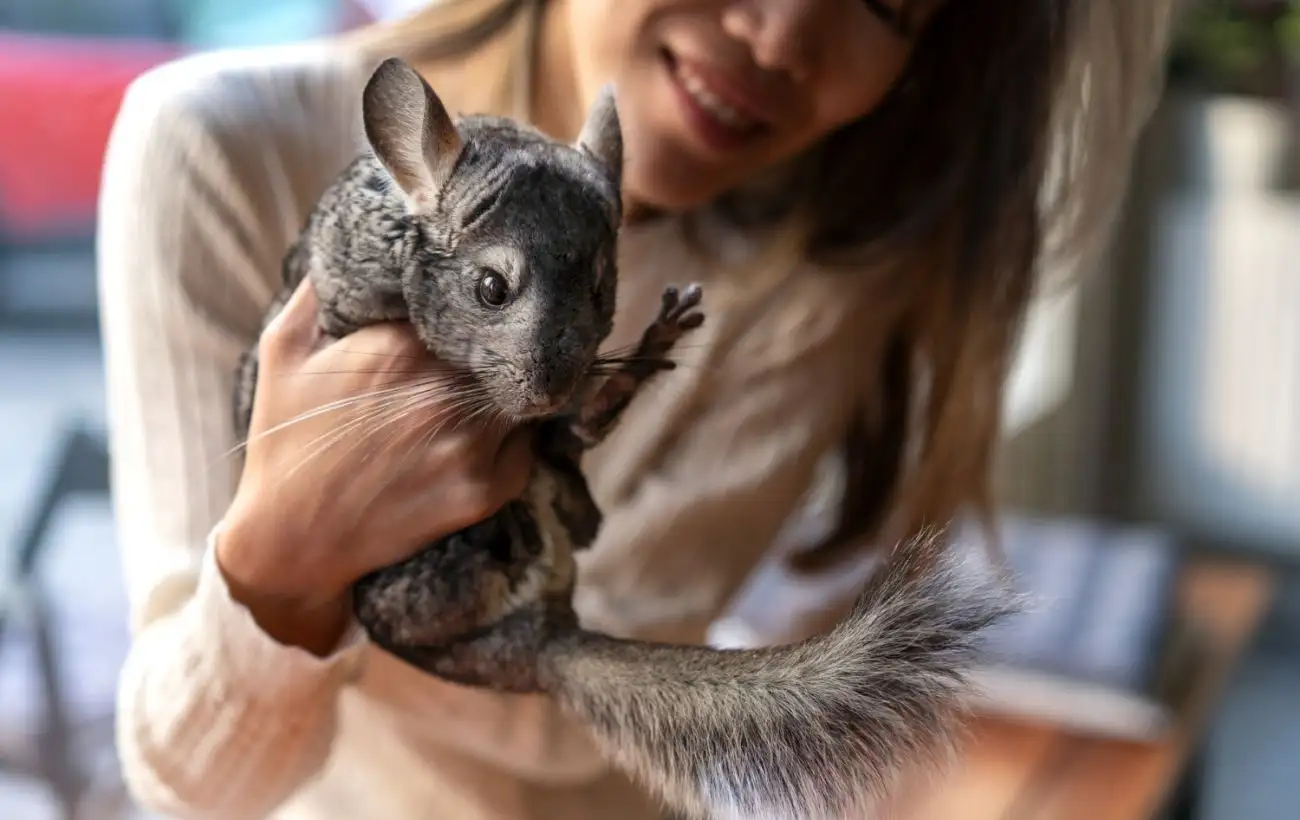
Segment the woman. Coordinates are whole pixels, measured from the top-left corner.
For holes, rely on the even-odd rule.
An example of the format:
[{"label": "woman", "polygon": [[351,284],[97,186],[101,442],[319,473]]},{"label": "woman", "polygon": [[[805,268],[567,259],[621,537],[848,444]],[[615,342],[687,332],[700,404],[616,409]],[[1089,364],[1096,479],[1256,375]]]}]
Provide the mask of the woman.
[{"label": "woman", "polygon": [[[585,462],[607,523],[581,570],[575,605],[588,626],[617,634],[697,644],[799,506],[823,457],[840,457],[848,480],[838,528],[796,564],[814,572],[972,507],[986,512],[1002,380],[1037,269],[1084,266],[1105,235],[1159,71],[1168,4],[1115,0],[609,0],[477,0],[436,3],[409,18],[330,43],[191,57],[144,75],[130,88],[108,151],[102,203],[100,256],[117,512],[136,636],[120,682],[120,749],[129,786],[145,805],[175,817],[388,818],[661,817],[652,799],[602,761],[587,737],[542,698],[492,695],[419,675],[368,644],[348,620],[347,591],[353,580],[490,511],[520,489],[530,459],[527,439],[461,424],[435,432],[414,414],[333,447],[321,447],[348,417],[311,410],[430,370],[404,325],[374,327],[324,347],[314,335],[308,289],[259,339],[265,354],[253,431],[241,466],[228,407],[237,356],[259,338],[260,320],[278,285],[279,260],[318,194],[360,147],[359,90],[378,60],[397,53],[418,67],[454,111],[508,113],[571,140],[600,84],[618,85],[630,216],[622,239],[616,346],[640,330],[667,282],[703,281],[709,321],[683,353],[688,362],[636,400],[615,435]],[[805,634],[826,624],[810,620],[789,630]]]}]

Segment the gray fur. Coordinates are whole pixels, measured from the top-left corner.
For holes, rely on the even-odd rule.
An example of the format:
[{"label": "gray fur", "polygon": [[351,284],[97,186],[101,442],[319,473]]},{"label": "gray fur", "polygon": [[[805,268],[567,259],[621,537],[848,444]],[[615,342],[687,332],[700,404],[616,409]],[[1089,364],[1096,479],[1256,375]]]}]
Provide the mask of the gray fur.
[{"label": "gray fur", "polygon": [[[591,146],[558,144],[536,131],[497,117],[466,117],[453,126],[435,93],[419,75],[392,59],[375,71],[363,94],[363,119],[374,149],[356,158],[322,197],[285,260],[283,282],[290,291],[306,276],[312,279],[321,303],[321,330],[338,338],[376,321],[410,319],[423,342],[444,361],[466,368],[490,394],[501,413],[519,421],[573,394],[583,370],[612,326],[616,285],[616,233],[622,213],[616,174],[602,157],[607,152],[622,156],[616,139]],[[256,377],[255,350],[243,362],[236,406],[238,433],[244,436]],[[500,310],[483,306],[476,295],[479,279],[491,270],[508,281],[512,300]],[[600,135],[619,128],[612,108],[592,110],[614,124],[589,121],[586,133]],[[455,153],[450,164],[437,151]],[[266,320],[283,306],[282,295]]]},{"label": "gray fur", "polygon": [[999,585],[974,580],[941,550],[939,534],[930,533],[899,547],[860,596],[851,614],[832,632],[793,645],[752,650],[721,650],[626,642],[589,632],[573,631],[546,647],[542,684],[591,727],[606,753],[686,816],[765,820],[828,820],[875,817],[882,801],[906,771],[942,763],[950,757],[961,729],[964,672],[976,657],[980,631],[1011,611],[1015,601]]},{"label": "gray fur", "polygon": [[[1008,609],[995,590],[963,584],[945,565],[918,565],[914,556],[934,554],[934,541],[900,549],[848,619],[833,634],[792,647],[754,651],[725,651],[620,640],[581,629],[571,603],[576,574],[573,553],[592,544],[603,521],[579,466],[582,452],[605,438],[642,385],[671,366],[675,342],[702,323],[700,287],[666,290],[660,310],[629,357],[614,361],[596,356],[614,318],[622,143],[612,87],[603,89],[573,147],[506,119],[477,116],[451,121],[434,91],[404,63],[390,59],[375,72],[361,100],[371,150],[356,159],[323,196],[284,262],[285,289],[267,315],[272,318],[305,275],[318,291],[321,329],[337,338],[373,322],[409,318],[425,346],[485,392],[495,413],[512,420],[538,420],[538,463],[523,497],[491,516],[359,581],[354,590],[356,618],[378,645],[429,673],[459,683],[521,693],[548,693],[595,732],[608,754],[676,808],[695,816],[832,818],[871,804],[905,765],[931,760],[949,747],[958,724],[962,676],[980,630]],[[256,387],[256,348],[242,362],[235,399],[238,428],[246,432]],[[508,279],[513,297],[499,308],[485,306],[475,293],[485,267]]]}]

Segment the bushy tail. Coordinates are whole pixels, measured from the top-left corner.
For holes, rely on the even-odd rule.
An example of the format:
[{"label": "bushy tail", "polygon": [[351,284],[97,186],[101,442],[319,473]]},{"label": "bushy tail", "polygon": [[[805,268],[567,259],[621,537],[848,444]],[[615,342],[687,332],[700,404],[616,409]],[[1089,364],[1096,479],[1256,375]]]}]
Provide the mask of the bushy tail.
[{"label": "bushy tail", "polygon": [[916,549],[901,548],[859,598],[851,615],[829,634],[790,646],[743,650],[722,650],[630,642],[584,632],[560,640],[547,658],[548,689],[595,731],[608,754],[675,808],[699,817],[810,820],[866,816],[905,767],[935,763],[948,757],[962,717],[964,674],[977,654],[978,632],[1015,609],[1016,599],[998,581],[963,573],[950,556],[923,566],[918,557],[936,554],[923,543]]}]

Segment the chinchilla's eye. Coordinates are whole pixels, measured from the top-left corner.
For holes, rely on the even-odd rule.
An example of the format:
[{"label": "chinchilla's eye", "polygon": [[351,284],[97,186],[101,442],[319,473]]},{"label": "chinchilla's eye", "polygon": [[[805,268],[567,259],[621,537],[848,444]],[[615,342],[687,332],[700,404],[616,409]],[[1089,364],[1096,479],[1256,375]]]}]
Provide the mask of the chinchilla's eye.
[{"label": "chinchilla's eye", "polygon": [[478,295],[481,302],[487,307],[498,308],[504,305],[509,295],[508,283],[504,277],[495,271],[487,270],[482,275],[478,284]]}]

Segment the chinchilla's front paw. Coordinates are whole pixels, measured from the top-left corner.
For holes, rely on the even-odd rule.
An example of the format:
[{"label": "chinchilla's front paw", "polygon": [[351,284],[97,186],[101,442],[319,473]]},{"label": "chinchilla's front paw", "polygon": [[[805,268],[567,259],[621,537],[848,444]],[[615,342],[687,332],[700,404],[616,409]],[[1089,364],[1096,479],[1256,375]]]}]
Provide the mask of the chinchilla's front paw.
[{"label": "chinchilla's front paw", "polygon": [[701,304],[703,295],[701,285],[691,284],[681,293],[674,287],[667,287],[662,295],[661,308],[655,320],[644,332],[639,354],[654,357],[665,357],[675,344],[685,333],[702,325],[705,317],[697,308]]}]

